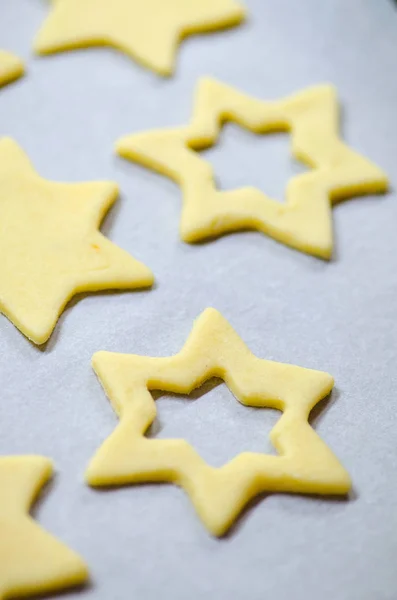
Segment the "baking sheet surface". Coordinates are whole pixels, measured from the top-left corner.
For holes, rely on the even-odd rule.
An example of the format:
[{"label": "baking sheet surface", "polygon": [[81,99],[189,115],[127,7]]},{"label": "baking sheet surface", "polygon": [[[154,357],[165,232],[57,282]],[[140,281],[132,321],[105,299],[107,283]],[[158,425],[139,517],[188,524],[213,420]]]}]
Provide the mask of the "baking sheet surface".
[{"label": "baking sheet surface", "polygon": [[[45,349],[34,347],[4,318],[0,318],[0,454],[38,453],[54,458],[58,473],[34,512],[40,523],[79,552],[90,565],[93,584],[83,592],[66,594],[65,599],[109,600],[169,598],[173,600],[313,599],[332,600],[395,600],[397,596],[397,208],[396,194],[352,200],[336,207],[333,213],[336,243],[334,258],[328,263],[300,254],[256,232],[234,233],[207,244],[190,246],[178,241],[181,192],[172,182],[115,156],[112,149],[117,137],[131,132],[186,123],[191,113],[194,87],[200,75],[211,75],[264,99],[278,98],[315,83],[334,82],[343,106],[342,127],[345,141],[381,166],[393,181],[397,168],[397,4],[387,0],[245,0],[251,18],[239,29],[186,39],[179,53],[176,77],[164,81],[111,49],[92,49],[43,58],[30,56],[31,41],[49,10],[46,0],[0,0],[0,45],[27,60],[27,76],[0,91],[0,135],[11,135],[22,145],[43,177],[60,181],[111,179],[119,183],[122,196],[104,223],[103,232],[153,269],[157,282],[154,291],[90,295],[70,303]],[[224,540],[213,539],[203,527],[184,492],[170,485],[149,485],[99,492],[85,487],[82,476],[89,459],[118,422],[89,364],[93,351],[106,350],[161,356],[179,351],[197,315],[209,305],[218,308],[258,356],[331,372],[337,383],[329,403],[317,415],[313,425],[351,473],[355,488],[348,502],[277,494],[256,501]],[[219,465],[242,450],[270,451],[267,435],[278,416],[274,411],[243,408],[222,384],[192,402],[164,397],[158,401],[160,437],[185,436],[212,464]],[[257,137],[228,124],[222,133],[219,145],[205,154],[214,166],[219,185],[226,189],[251,183],[280,198],[287,178],[302,169],[290,156],[288,135]]]}]

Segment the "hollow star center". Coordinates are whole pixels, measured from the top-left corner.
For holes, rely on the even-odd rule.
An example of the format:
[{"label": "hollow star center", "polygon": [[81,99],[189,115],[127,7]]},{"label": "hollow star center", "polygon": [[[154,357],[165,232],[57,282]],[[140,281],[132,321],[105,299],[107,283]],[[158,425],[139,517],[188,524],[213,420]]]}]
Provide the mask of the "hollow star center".
[{"label": "hollow star center", "polygon": [[209,465],[216,467],[222,466],[241,452],[254,452],[272,454],[277,454],[269,439],[269,433],[281,416],[281,412],[268,408],[255,408],[241,404],[232,394],[224,382],[218,379],[211,379],[187,396],[156,391],[152,393],[156,401],[157,417],[146,435],[151,438],[162,439],[186,439]]},{"label": "hollow star center", "polygon": [[200,152],[203,158],[211,164],[214,170],[216,184],[219,190],[230,190],[248,186],[255,187],[274,200],[284,201],[286,186],[290,179],[309,170],[304,164],[293,157],[290,147],[291,138],[289,132],[282,132],[258,134],[252,133],[232,122],[226,122],[223,127],[218,140],[213,146]]}]

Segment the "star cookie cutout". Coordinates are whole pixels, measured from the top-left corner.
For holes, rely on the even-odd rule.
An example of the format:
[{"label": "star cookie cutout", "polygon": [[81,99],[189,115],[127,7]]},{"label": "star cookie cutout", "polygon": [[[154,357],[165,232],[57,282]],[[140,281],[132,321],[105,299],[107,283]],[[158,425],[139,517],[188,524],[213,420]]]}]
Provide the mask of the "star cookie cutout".
[{"label": "star cookie cutout", "polygon": [[0,87],[1,87],[21,77],[24,73],[24,65],[22,61],[16,56],[6,51],[0,50]]},{"label": "star cookie cutout", "polygon": [[[141,164],[175,180],[182,187],[183,203],[180,232],[183,241],[192,243],[240,229],[256,229],[295,249],[326,259],[331,258],[333,246],[331,206],[340,200],[367,193],[379,193],[387,190],[387,179],[382,170],[343,143],[339,137],[338,106],[335,89],[328,84],[307,89],[282,100],[267,102],[255,99],[213,79],[205,78],[199,82],[193,117],[189,125],[170,129],[156,130],[124,137],[118,141],[116,149],[121,156]],[[215,145],[224,121],[233,121],[252,132],[263,133],[288,130],[291,134],[293,155],[311,167],[312,171],[293,177],[286,187],[286,201],[282,203],[272,199],[255,187],[247,187],[230,191],[217,191],[211,165],[194,152]]]},{"label": "star cookie cutout", "polygon": [[111,0],[52,0],[51,12],[38,34],[34,46],[36,53],[46,54],[83,47],[107,45],[125,52],[144,66],[164,76],[171,75],[174,69],[178,45],[183,38],[191,34],[206,32],[237,25],[244,19],[245,11],[242,5],[235,0]]},{"label": "star cookie cutout", "polygon": [[[94,456],[86,473],[87,482],[93,486],[102,486],[161,481],[174,483],[185,489],[202,521],[213,535],[222,535],[227,531],[243,508],[254,496],[262,492],[287,492],[317,494],[346,494],[351,486],[349,475],[326,445],[308,423],[309,413],[320,400],[330,393],[334,379],[326,373],[260,359],[253,355],[222,315],[214,309],[208,308],[196,321],[191,334],[182,350],[173,357],[155,358],[105,352],[97,352],[93,358],[93,366],[115,410],[120,417],[119,425]],[[243,452],[221,468],[210,467],[184,439],[147,439],[145,433],[156,418],[156,409],[151,390],[188,394],[212,377],[221,377],[238,400],[248,406],[278,408],[283,414],[269,436],[280,456]]]},{"label": "star cookie cutout", "polygon": [[0,457],[0,600],[16,597],[54,592],[85,583],[88,577],[87,567],[79,556],[39,526],[29,515],[29,508],[41,489],[52,475],[52,464],[48,459],[38,456]]},{"label": "star cookie cutout", "polygon": [[27,156],[14,140],[4,137],[0,142],[0,221],[3,225],[0,232],[0,253],[3,258],[0,262],[0,311],[10,319],[19,330],[36,344],[42,344],[48,340],[63,309],[72,296],[81,292],[90,292],[109,289],[130,289],[152,285],[153,277],[151,271],[101,234],[98,228],[103,217],[117,198],[118,191],[117,184],[110,182],[95,182],[72,184],[50,182],[39,176],[34,170]]}]

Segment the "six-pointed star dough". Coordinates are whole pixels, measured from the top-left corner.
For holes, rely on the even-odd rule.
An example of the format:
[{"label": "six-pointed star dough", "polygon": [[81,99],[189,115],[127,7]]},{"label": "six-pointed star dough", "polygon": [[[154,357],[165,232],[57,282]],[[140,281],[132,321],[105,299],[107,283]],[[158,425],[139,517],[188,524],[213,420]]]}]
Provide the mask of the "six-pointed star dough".
[{"label": "six-pointed star dough", "polygon": [[68,300],[76,293],[109,289],[126,289],[149,286],[153,283],[153,276],[148,268],[112,243],[97,230],[104,215],[116,199],[118,191],[117,184],[110,182],[99,182],[72,184],[50,182],[40,177],[34,170],[27,156],[15,142],[7,137],[0,140],[0,221],[2,225],[0,232],[0,309],[27,337],[37,344],[44,343],[52,333],[58,318]]},{"label": "six-pointed star dough", "polygon": [[17,79],[23,75],[24,71],[24,65],[22,61],[16,56],[6,51],[0,50],[0,87]]},{"label": "six-pointed star dough", "polygon": [[[192,333],[179,354],[165,358],[154,358],[98,351],[93,358],[93,366],[105,390],[121,420],[115,431],[105,442],[91,461],[86,474],[87,481],[93,486],[112,485],[150,481],[169,481],[180,485],[186,490],[203,522],[214,535],[221,535],[226,532],[246,503],[257,494],[264,491],[275,491],[324,494],[346,494],[351,487],[350,477],[333,454],[308,423],[308,417],[312,408],[332,390],[333,378],[326,373],[260,359],[255,357],[218,311],[208,308],[196,321]],[[283,411],[283,415],[270,434],[271,439],[280,456],[244,452],[219,469],[208,466],[190,445],[183,439],[158,440],[145,438],[144,434],[155,418],[157,409],[149,390],[159,390],[187,394],[213,376],[221,377],[242,404],[259,407],[272,407]]]},{"label": "six-pointed star dough", "polygon": [[59,590],[84,583],[88,576],[87,567],[78,555],[44,530],[29,516],[29,508],[39,491],[52,475],[52,464],[48,459],[38,456],[0,457],[0,600],[29,595],[35,595]]},{"label": "six-pointed star dough", "polygon": [[[195,242],[231,231],[247,228],[258,229],[279,241],[301,251],[327,259],[331,257],[333,244],[331,212],[331,204],[339,200],[365,193],[377,193],[387,190],[387,178],[381,169],[348,147],[339,139],[338,108],[335,90],[328,85],[314,87],[277,102],[267,102],[255,99],[213,79],[204,78],[199,83],[193,119],[188,126],[130,135],[118,140],[117,151],[121,156],[136,161],[173,179],[181,185],[183,192],[183,205],[180,230],[182,239],[187,242]],[[214,144],[217,140],[223,121],[232,120],[253,132],[262,133],[284,130],[291,130],[293,154],[314,169],[309,172],[292,178],[287,187],[285,204],[270,198],[256,188],[250,187],[223,192],[216,189],[211,165],[194,152]]]},{"label": "six-pointed star dough", "polygon": [[238,24],[244,17],[244,8],[235,0],[53,0],[50,14],[36,38],[34,46],[39,55],[87,46],[108,45],[113,46],[130,55],[145,66],[163,75],[170,75],[173,71],[178,43],[181,39],[190,34],[209,31]]}]

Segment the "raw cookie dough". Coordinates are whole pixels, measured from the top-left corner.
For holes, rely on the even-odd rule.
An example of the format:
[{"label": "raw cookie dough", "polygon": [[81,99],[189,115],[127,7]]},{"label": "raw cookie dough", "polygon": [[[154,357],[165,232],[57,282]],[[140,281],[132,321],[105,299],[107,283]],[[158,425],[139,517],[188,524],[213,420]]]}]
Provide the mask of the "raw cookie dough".
[{"label": "raw cookie dough", "polygon": [[243,6],[235,0],[72,0],[53,0],[50,14],[39,32],[34,44],[35,51],[40,54],[46,54],[83,47],[105,45],[112,46],[128,54],[145,66],[162,75],[170,75],[173,71],[179,42],[187,35],[215,30],[239,24],[243,20],[245,13]]},{"label": "raw cookie dough", "polygon": [[24,65],[22,61],[16,56],[6,51],[0,50],[0,87],[13,81],[21,77],[24,73]]},{"label": "raw cookie dough", "polygon": [[[277,491],[316,494],[346,494],[351,486],[349,475],[326,445],[307,422],[312,408],[332,390],[333,378],[326,373],[260,359],[254,356],[221,314],[210,307],[196,320],[193,330],[184,347],[177,355],[165,358],[154,358],[98,351],[93,358],[93,366],[115,410],[120,417],[120,423],[93,458],[86,473],[87,482],[93,486],[104,486],[143,482],[166,481],[181,485],[189,495],[204,524],[215,536],[224,534],[247,503],[260,492],[273,492]],[[277,408],[284,413],[271,432],[270,438],[281,457],[244,451],[221,468],[210,467],[184,439],[147,439],[145,433],[156,417],[156,408],[150,390],[159,390],[187,394],[212,377],[221,377],[239,401],[248,406]]]},{"label": "raw cookie dough", "polygon": [[[213,79],[205,78],[199,82],[193,118],[188,126],[130,135],[118,141],[117,152],[122,156],[168,176],[181,185],[183,192],[183,203],[180,232],[184,242],[196,242],[231,231],[249,228],[260,230],[277,240],[298,250],[326,259],[332,256],[333,243],[331,205],[340,200],[363,194],[384,192],[387,188],[387,179],[382,170],[344,144],[339,138],[338,107],[335,90],[330,84],[313,87],[279,101],[267,102],[255,99]],[[272,199],[253,186],[229,191],[220,191],[216,189],[211,165],[191,150],[199,150],[216,144],[222,124],[226,121],[233,121],[255,133],[262,133],[287,130],[291,132],[292,153],[314,170],[294,177],[288,182],[285,204]]]},{"label": "raw cookie dough", "polygon": [[27,156],[14,140],[4,137],[0,142],[0,221],[3,225],[0,232],[0,254],[3,258],[0,262],[0,311],[8,317],[21,332],[37,344],[42,344],[49,338],[64,307],[71,297],[78,293],[112,289],[126,289],[149,286],[153,283],[153,275],[149,269],[104,237],[98,230],[101,221],[118,195],[117,185],[112,182],[96,182],[73,184],[49,182],[35,172]]},{"label": "raw cookie dough", "polygon": [[0,600],[57,591],[84,583],[88,577],[87,567],[79,556],[39,526],[29,515],[29,508],[41,489],[51,476],[52,472],[51,460],[38,456],[0,457]]}]

